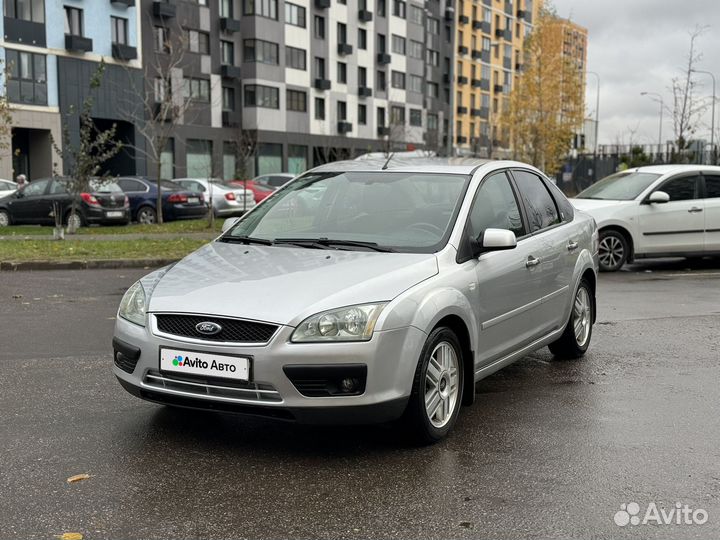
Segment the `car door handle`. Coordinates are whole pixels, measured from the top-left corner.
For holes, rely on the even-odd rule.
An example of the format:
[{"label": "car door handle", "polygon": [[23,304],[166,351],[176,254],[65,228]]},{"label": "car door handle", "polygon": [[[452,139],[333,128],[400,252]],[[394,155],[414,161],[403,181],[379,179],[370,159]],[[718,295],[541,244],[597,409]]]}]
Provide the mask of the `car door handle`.
[{"label": "car door handle", "polygon": [[578,247],[578,243],[574,241],[569,241],[569,243],[567,245],[567,250],[571,252],[577,249]]},{"label": "car door handle", "polygon": [[537,258],[531,255],[532,256],[529,256],[526,262],[526,267],[529,268],[539,265],[541,262],[541,258]]},{"label": "car door handle", "polygon": [[699,207],[692,207],[687,211],[690,213],[698,213],[703,211],[703,209]]}]

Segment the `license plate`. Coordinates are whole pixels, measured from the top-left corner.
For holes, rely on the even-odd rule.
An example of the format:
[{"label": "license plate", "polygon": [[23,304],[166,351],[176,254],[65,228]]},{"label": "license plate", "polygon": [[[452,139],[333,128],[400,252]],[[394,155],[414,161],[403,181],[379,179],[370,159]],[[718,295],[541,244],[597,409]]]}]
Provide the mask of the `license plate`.
[{"label": "license plate", "polygon": [[188,203],[192,204],[196,204],[199,203],[199,198],[197,197],[189,197],[188,199]]},{"label": "license plate", "polygon": [[124,216],[124,212],[120,211],[110,211],[106,212],[106,217],[109,218],[120,218]]},{"label": "license plate", "polygon": [[246,357],[229,356],[210,353],[203,353],[164,348],[160,349],[160,371],[182,374],[232,379],[244,381],[250,381],[250,359]]}]

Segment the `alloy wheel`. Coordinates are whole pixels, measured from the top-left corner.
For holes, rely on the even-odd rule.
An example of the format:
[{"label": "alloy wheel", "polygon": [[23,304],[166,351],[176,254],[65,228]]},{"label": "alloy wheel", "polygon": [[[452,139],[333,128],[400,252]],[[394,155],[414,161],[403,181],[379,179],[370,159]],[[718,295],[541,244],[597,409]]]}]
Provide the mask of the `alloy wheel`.
[{"label": "alloy wheel", "polygon": [[68,220],[67,224],[70,231],[74,231],[78,229],[82,226],[82,220],[80,216],[76,213],[72,213],[68,216]]},{"label": "alloy wheel", "polygon": [[459,364],[457,354],[454,348],[450,343],[443,341],[434,348],[428,363],[425,380],[425,409],[430,423],[437,428],[442,428],[449,422],[453,415],[459,395]]},{"label": "alloy wheel", "polygon": [[589,338],[592,321],[592,308],[589,294],[586,288],[581,285],[576,295],[573,310],[573,325],[576,342],[579,347],[583,347]]},{"label": "alloy wheel", "polygon": [[138,214],[138,222],[142,224],[154,224],[156,220],[155,214],[152,210],[148,209],[142,209]]},{"label": "alloy wheel", "polygon": [[620,239],[615,236],[609,236],[602,237],[599,244],[599,260],[602,265],[607,268],[614,268],[623,260],[624,254],[624,247]]},{"label": "alloy wheel", "polygon": [[9,217],[7,213],[5,212],[0,212],[0,227],[5,227],[9,226]]}]

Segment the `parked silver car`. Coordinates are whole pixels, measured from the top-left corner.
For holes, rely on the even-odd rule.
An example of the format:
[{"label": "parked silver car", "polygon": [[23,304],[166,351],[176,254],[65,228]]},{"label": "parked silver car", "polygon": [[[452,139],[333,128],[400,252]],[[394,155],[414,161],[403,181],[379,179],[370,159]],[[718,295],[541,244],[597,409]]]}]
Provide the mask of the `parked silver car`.
[{"label": "parked silver car", "polygon": [[203,178],[178,178],[171,181],[194,193],[204,194],[207,200],[212,200],[212,208],[215,215],[219,217],[226,216],[234,216],[241,215],[255,207],[256,203],[252,192],[218,178],[205,179]]},{"label": "parked silver car", "polygon": [[598,262],[598,237],[594,219],[573,209],[568,200],[535,169],[518,162],[436,159],[403,161],[362,161],[330,163],[305,173],[239,220],[229,220],[222,236],[174,265],[155,271],[134,284],[121,299],[113,342],[116,377],[129,392],[143,399],[178,406],[237,412],[305,422],[378,422],[401,418],[422,441],[433,442],[446,435],[456,420],[461,405],[474,402],[474,382],[547,344],[556,355],[579,358],[589,348],[595,315],[595,291]]}]

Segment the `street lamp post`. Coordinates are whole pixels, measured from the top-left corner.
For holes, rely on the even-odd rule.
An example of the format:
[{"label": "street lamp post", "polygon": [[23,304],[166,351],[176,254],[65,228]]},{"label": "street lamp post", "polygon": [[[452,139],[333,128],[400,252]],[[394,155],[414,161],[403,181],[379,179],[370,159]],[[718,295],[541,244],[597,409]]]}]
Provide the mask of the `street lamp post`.
[{"label": "street lamp post", "polygon": [[714,140],[715,118],[716,89],[716,79],[713,73],[709,71],[692,69],[692,72],[710,75],[712,82],[712,95],[713,93],[712,100],[711,123],[711,139],[710,143],[711,149],[710,154],[711,160],[711,164],[714,164],[714,159],[715,149]]},{"label": "street lamp post", "polygon": [[659,133],[658,139],[659,143],[658,146],[658,150],[662,155],[662,134],[663,116],[664,104],[663,97],[659,93],[651,92],[641,92],[641,96],[653,96],[650,98],[656,97],[655,101],[659,101],[660,105],[660,110]]}]

